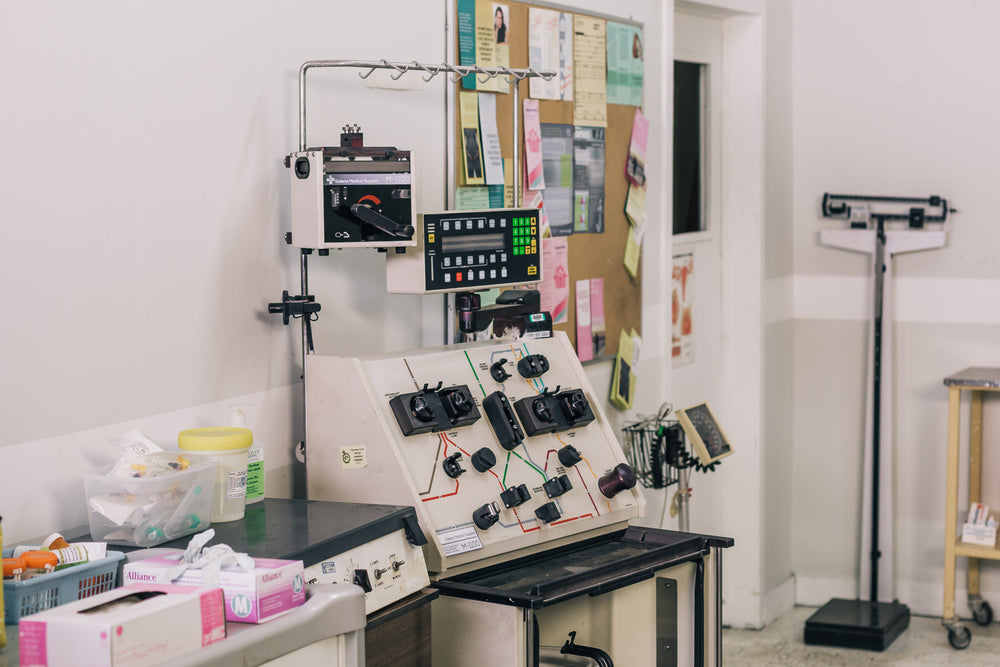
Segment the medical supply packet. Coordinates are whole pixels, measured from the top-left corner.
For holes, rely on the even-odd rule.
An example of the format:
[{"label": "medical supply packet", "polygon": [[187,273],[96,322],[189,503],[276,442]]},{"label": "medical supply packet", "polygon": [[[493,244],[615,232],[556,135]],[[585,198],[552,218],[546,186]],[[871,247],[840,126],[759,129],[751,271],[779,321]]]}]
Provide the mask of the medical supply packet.
[{"label": "medical supply packet", "polygon": [[[225,614],[228,621],[247,623],[262,623],[286,614],[305,602],[305,596],[302,561],[253,558],[253,570],[225,567],[217,570],[217,582],[205,580],[215,578],[210,568],[186,568],[172,583],[191,586],[217,585],[223,589],[225,597]],[[180,553],[152,557],[127,564],[124,568],[123,580],[125,584],[142,582],[169,583],[182,558]]]}]

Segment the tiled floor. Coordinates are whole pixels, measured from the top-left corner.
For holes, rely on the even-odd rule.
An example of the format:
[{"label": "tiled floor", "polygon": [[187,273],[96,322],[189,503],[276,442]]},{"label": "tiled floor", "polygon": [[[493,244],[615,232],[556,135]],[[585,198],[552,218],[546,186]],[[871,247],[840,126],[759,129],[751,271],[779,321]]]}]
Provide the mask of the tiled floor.
[{"label": "tiled floor", "polygon": [[879,665],[915,666],[960,665],[973,667],[1000,665],[1000,624],[994,623],[988,628],[981,627],[970,621],[965,624],[972,632],[972,642],[965,650],[954,650],[947,641],[947,633],[939,618],[913,616],[908,628],[883,652],[806,645],[803,640],[804,622],[817,609],[809,607],[796,607],[792,611],[768,625],[762,631],[726,629],[723,636],[723,664],[729,666],[794,666],[798,665],[819,666]]}]

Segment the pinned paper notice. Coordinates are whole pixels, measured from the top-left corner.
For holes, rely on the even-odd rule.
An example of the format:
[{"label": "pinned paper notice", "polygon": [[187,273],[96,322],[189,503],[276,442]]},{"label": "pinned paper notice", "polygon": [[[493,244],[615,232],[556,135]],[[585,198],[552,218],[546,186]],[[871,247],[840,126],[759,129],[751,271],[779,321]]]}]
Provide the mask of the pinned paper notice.
[{"label": "pinned paper notice", "polygon": [[549,81],[539,77],[534,77],[529,80],[529,95],[535,99],[572,100],[573,62],[573,14],[535,7],[529,7],[529,49],[529,67],[541,71],[554,71],[558,74]]},{"label": "pinned paper notice", "polygon": [[489,188],[480,186],[472,186],[470,187],[460,187],[456,188],[456,195],[455,199],[456,209],[461,210],[481,210],[490,208]]},{"label": "pinned paper notice", "polygon": [[591,317],[590,280],[578,280],[576,284],[576,338],[578,359],[582,362],[593,359],[593,347],[591,339]]},{"label": "pinned paper notice", "polygon": [[541,310],[550,313],[553,324],[565,323],[568,319],[569,287],[568,254],[568,239],[564,237],[551,237],[542,239],[543,265],[543,280],[538,286],[541,302]]},{"label": "pinned paper notice", "polygon": [[479,122],[480,130],[482,134],[483,152],[485,171],[485,182],[489,185],[504,185],[504,174],[500,143],[497,126],[496,107],[496,95],[489,93],[479,93],[478,100]]},{"label": "pinned paper notice", "polygon": [[607,127],[607,105],[606,20],[574,14],[574,112],[573,121],[574,125]]},{"label": "pinned paper notice", "polygon": [[542,138],[539,120],[539,101],[532,99],[524,99],[524,121],[525,161],[527,176],[527,190],[535,191],[545,189],[542,150]]},{"label": "pinned paper notice", "polygon": [[624,265],[627,271],[632,278],[636,278],[641,251],[641,246],[640,242],[636,237],[635,230],[631,228],[627,231],[628,236],[625,250]]},{"label": "pinned paper notice", "polygon": [[483,174],[483,165],[479,127],[478,99],[477,93],[463,91],[459,93],[460,113],[460,120],[462,132],[462,146],[463,150],[462,171],[467,185],[483,185],[485,182]]}]

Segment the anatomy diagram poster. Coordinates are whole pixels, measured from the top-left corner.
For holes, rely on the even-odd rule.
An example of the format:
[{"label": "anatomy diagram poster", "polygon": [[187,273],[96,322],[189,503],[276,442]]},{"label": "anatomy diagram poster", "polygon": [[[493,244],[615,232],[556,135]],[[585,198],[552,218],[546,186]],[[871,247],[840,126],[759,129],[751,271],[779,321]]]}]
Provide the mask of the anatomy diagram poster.
[{"label": "anatomy diagram poster", "polygon": [[690,252],[673,256],[672,285],[672,359],[674,367],[692,363],[694,359],[694,343],[692,309],[693,293],[692,284],[693,262],[693,253]]}]

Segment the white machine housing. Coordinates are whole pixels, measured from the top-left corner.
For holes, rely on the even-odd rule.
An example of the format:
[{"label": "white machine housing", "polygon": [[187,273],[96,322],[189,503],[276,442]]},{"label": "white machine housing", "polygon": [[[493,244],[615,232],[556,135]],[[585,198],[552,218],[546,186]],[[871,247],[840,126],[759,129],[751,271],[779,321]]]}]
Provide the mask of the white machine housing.
[{"label": "white machine housing", "polygon": [[[416,246],[416,238],[398,238],[384,235],[384,240],[369,241],[361,238],[361,224],[353,221],[346,225],[337,224],[336,230],[327,230],[327,217],[331,215],[327,201],[329,187],[325,183],[328,172],[348,168],[355,172],[358,181],[350,184],[358,200],[366,195],[381,196],[387,206],[391,202],[393,190],[405,190],[406,197],[394,203],[396,209],[401,212],[408,210],[407,223],[415,219],[413,170],[409,152],[401,152],[408,157],[404,160],[377,160],[358,158],[351,161],[326,159],[322,147],[289,154],[291,221],[291,243],[294,247],[319,249],[374,247],[380,248]],[[309,168],[300,172],[296,164],[300,160],[306,160]],[[363,175],[386,182],[365,184]],[[333,234],[333,238],[328,238],[328,231]]]},{"label": "white machine housing", "polygon": [[[309,499],[413,505],[429,544],[423,547],[430,572],[455,574],[508,559],[513,552],[524,555],[623,527],[630,518],[645,515],[645,500],[637,487],[619,489],[611,498],[603,494],[597,483],[626,459],[565,333],[557,332],[554,338],[512,342],[484,342],[358,358],[310,355],[307,359],[306,394],[308,417],[307,481]],[[525,397],[530,399],[557,388],[582,390],[595,419],[585,425],[564,431],[528,436],[510,451],[501,446],[482,405],[485,397],[501,390],[513,405]],[[390,399],[440,383],[444,388],[467,385],[482,417],[470,425],[405,437],[390,406]],[[538,377],[524,378],[516,364],[531,355],[544,355],[548,369]],[[499,509],[498,522],[484,530],[473,523],[473,512],[491,502]],[[531,494],[522,504],[507,509],[499,499],[501,491],[523,485]],[[485,447],[495,453],[496,465],[481,473],[470,462],[472,454]],[[552,498],[543,488],[543,483],[564,475],[573,487]],[[571,444],[583,458],[573,466],[564,466],[556,453]],[[446,473],[445,460],[457,453],[464,472],[455,478]],[[550,502],[558,506],[558,518],[541,519],[534,512]],[[498,382],[490,371],[498,366],[508,377]]]},{"label": "white machine housing", "polygon": [[304,569],[304,578],[308,583],[325,584],[353,584],[360,570],[366,572],[368,589],[365,594],[365,612],[371,614],[430,585],[422,550],[408,541],[404,531],[400,529],[354,548],[326,558]]}]

